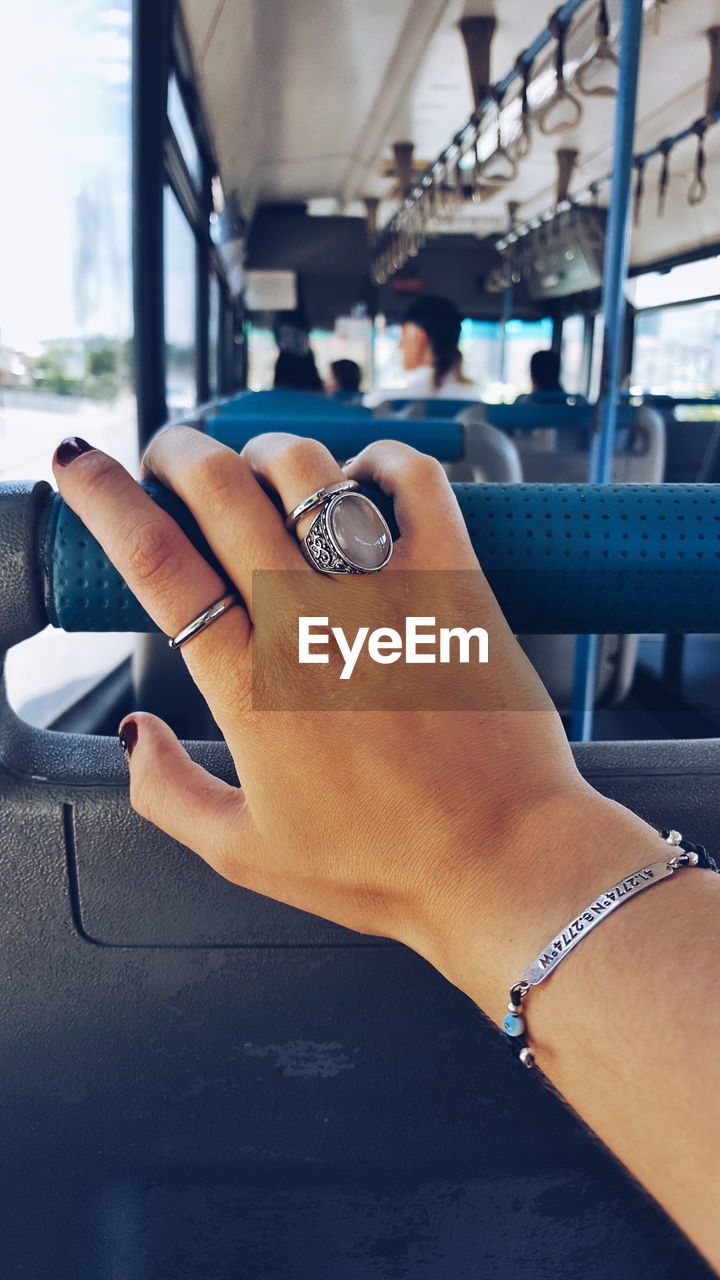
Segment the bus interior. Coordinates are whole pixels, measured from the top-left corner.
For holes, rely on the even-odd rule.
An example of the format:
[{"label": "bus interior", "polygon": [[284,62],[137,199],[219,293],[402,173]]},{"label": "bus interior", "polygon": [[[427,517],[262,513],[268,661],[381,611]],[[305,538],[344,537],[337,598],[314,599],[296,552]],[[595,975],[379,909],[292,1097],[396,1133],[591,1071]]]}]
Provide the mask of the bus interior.
[{"label": "bus interior", "polygon": [[[657,826],[681,826],[713,849],[720,829],[720,551],[720,5],[717,0],[569,0],[558,7],[505,0],[32,0],[5,15],[0,70],[6,184],[0,214],[0,651],[0,802],[3,876],[2,1273],[9,1280],[465,1280],[578,1275],[595,1280],[700,1280],[714,1274],[677,1229],[556,1097],[509,1062],[495,1030],[421,958],[395,943],[358,934],[231,885],[132,811],[116,724],[133,708],[159,713],[218,777],[235,778],[222,736],[189,675],[80,522],[52,490],[51,454],[63,435],[85,435],[137,474],[143,447],[167,423],[184,422],[237,450],[256,434],[277,429],[321,440],[341,462],[375,439],[402,439],[443,462],[490,584],[561,715],[583,776]],[[401,360],[401,325],[410,305],[428,295],[449,299],[459,311],[467,398],[414,394]],[[308,342],[324,383],[338,360],[360,366],[358,390],[314,392],[273,387],[283,324]],[[555,394],[532,388],[529,361],[538,349],[558,356],[562,385]]]}]

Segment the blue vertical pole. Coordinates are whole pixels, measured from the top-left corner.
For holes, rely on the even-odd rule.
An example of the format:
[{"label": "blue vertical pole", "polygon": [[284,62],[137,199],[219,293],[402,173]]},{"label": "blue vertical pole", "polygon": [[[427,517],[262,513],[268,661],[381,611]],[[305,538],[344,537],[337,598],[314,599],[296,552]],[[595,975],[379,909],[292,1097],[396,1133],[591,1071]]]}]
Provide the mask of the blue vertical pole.
[{"label": "blue vertical pole", "polygon": [[[643,16],[643,0],[622,0],[618,84],[614,136],[613,173],[605,246],[602,299],[604,330],[599,412],[600,429],[590,454],[589,481],[593,483],[607,483],[611,480],[616,430],[621,353],[626,304],[623,289],[628,267],[634,129]],[[576,643],[571,732],[571,738],[576,741],[591,740],[598,653],[598,636],[579,636]]]}]

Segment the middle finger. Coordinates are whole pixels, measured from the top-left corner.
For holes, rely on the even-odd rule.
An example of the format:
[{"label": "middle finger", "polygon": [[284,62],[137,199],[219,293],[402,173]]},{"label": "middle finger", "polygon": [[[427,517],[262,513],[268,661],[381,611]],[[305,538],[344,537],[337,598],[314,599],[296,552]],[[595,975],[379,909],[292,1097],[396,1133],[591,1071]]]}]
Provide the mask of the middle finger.
[{"label": "middle finger", "polygon": [[190,509],[209,545],[228,574],[239,587],[251,610],[252,572],[257,569],[282,570],[299,568],[305,565],[295,539],[289,536],[282,517],[244,459],[233,450],[191,428],[179,426],[164,429],[150,442],[143,459],[143,474],[157,477],[176,493]]}]

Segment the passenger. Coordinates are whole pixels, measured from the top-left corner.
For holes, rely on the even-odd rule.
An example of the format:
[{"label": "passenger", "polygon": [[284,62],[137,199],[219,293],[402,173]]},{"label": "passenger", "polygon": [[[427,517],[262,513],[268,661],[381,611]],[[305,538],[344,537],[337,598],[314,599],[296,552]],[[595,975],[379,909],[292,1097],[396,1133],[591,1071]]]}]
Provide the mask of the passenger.
[{"label": "passenger", "polygon": [[324,391],[322,380],[318,371],[312,351],[308,351],[305,355],[297,355],[282,350],[278,356],[275,367],[273,387],[277,390],[292,390],[314,392],[320,393]]},{"label": "passenger", "polygon": [[[720,881],[704,859],[673,874],[667,859],[689,860],[639,817],[597,791],[580,775],[554,706],[505,621],[477,560],[461,513],[441,465],[400,442],[373,442],[342,469],[320,443],[285,435],[259,435],[239,454],[189,427],[175,425],[155,436],[144,457],[144,470],[181,495],[207,536],[223,577],[119,464],[80,440],[65,440],[56,453],[53,471],[64,498],[106,548],[117,569],[162,631],[182,642],[187,665],[224,734],[243,789],[205,772],[161,720],[144,712],[125,717],[119,730],[130,768],[130,798],[136,810],[231,881],[366,935],[386,936],[415,950],[511,1036],[526,1034],[545,1077],[716,1267],[720,1267],[718,1218],[720,1091],[714,1087],[720,1050],[716,979],[720,966]],[[398,570],[437,570],[449,616],[489,630],[490,664],[478,680],[448,666],[446,692],[460,697],[462,710],[422,708],[354,713],[308,710],[284,609],[255,617],[254,569],[278,569],[276,586],[297,609],[301,578],[311,612],[318,613],[320,581],[301,554],[302,522],[293,533],[278,512],[306,508],[305,521],[317,520],[318,499],[349,479],[379,486],[392,496],[401,532],[393,555]],[[299,709],[262,711],[253,702],[253,668],[264,649],[272,670],[262,672],[261,687],[300,689]],[[345,521],[343,551],[384,553],[375,512]],[[333,622],[352,617],[367,579],[353,578],[353,591],[332,580]],[[388,622],[399,623],[407,610],[402,585],[384,594]],[[495,1119],[521,1126],[531,1147],[535,1094],[527,1091],[527,1111]],[[187,637],[188,624],[229,591],[236,593]],[[353,674],[361,708],[373,673],[366,668]],[[208,483],[223,476],[212,519],[207,518]],[[404,671],[396,664],[387,678],[395,687]],[[528,1031],[516,1014],[521,1001]],[[508,1055],[508,1071],[523,1069]]]},{"label": "passenger", "polygon": [[292,390],[314,392],[323,392],[324,388],[310,344],[309,325],[305,315],[301,310],[280,312],[276,319],[274,327],[274,336],[279,348],[279,352],[274,371],[274,390]]},{"label": "passenger", "polygon": [[530,363],[531,392],[519,395],[515,400],[516,404],[527,403],[566,403],[570,401],[581,404],[588,403],[582,395],[571,395],[565,391],[560,379],[560,355],[551,349],[542,349],[533,353]]},{"label": "passenger", "polygon": [[325,389],[328,394],[345,396],[359,393],[362,374],[361,368],[355,361],[348,359],[339,359],[331,363],[328,372],[325,382]]},{"label": "passenger", "polygon": [[374,408],[386,401],[401,398],[417,399],[438,398],[469,400],[480,399],[477,387],[463,372],[462,357],[459,347],[461,328],[461,317],[456,307],[446,299],[428,295],[417,299],[410,307],[403,320],[400,344],[403,368],[411,375],[405,388],[376,388],[365,396],[363,402],[367,407]]}]

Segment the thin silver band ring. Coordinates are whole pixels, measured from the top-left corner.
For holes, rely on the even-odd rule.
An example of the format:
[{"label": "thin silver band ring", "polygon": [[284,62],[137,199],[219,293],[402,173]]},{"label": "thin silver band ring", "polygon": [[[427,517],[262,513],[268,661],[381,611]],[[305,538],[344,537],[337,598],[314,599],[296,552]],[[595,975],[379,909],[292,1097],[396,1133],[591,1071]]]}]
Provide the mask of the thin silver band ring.
[{"label": "thin silver band ring", "polygon": [[313,510],[317,507],[323,505],[326,500],[336,494],[359,489],[359,483],[354,480],[347,480],[320,489],[305,499],[290,512],[286,519],[286,527],[292,531],[301,517]]},{"label": "thin silver band ring", "polygon": [[207,608],[187,625],[175,636],[168,640],[169,648],[178,649],[208,627],[230,609],[239,603],[237,595],[231,593],[218,600]]}]

